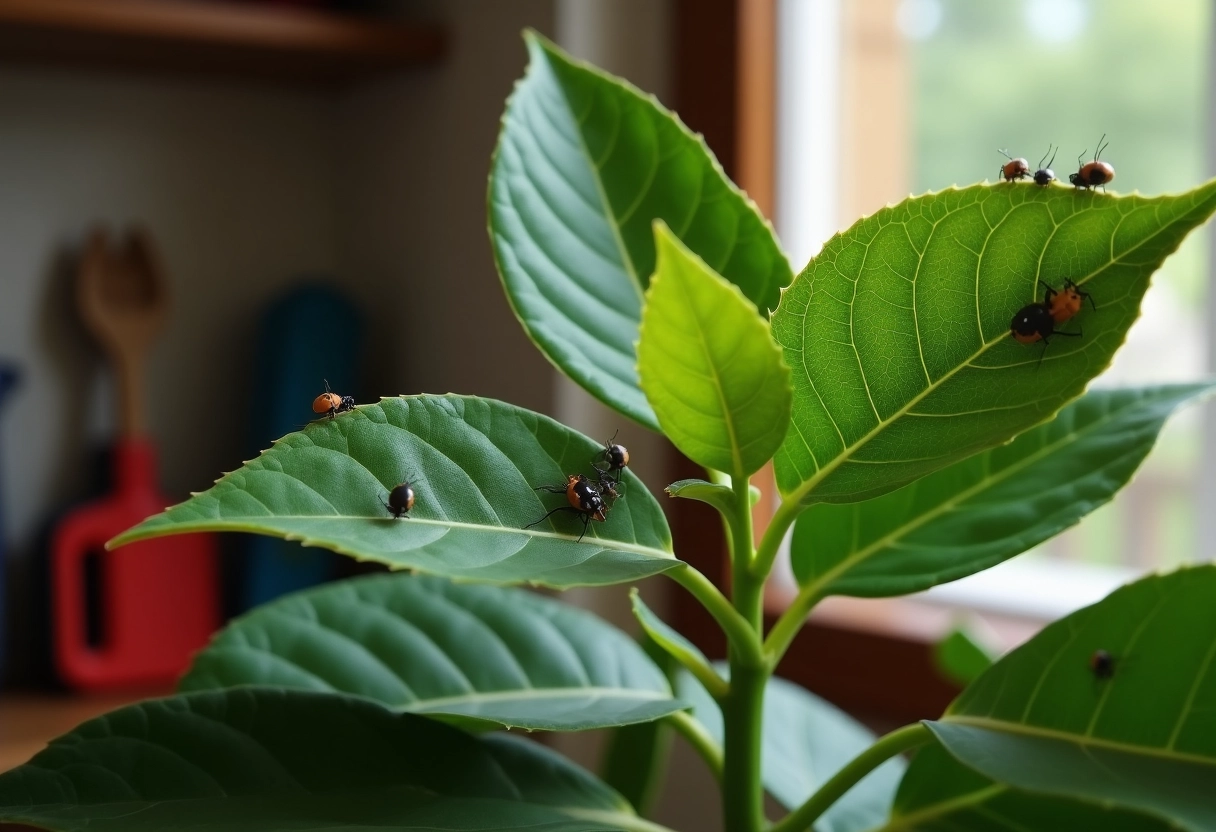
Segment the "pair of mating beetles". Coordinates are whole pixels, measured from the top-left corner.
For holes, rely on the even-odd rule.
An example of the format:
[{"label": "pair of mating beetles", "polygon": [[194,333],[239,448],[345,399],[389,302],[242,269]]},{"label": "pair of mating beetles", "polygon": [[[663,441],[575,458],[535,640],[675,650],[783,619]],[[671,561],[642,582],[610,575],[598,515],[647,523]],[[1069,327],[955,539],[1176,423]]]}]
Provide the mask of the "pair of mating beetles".
[{"label": "pair of mating beetles", "polygon": [[534,488],[552,493],[564,493],[569,504],[556,507],[536,521],[523,528],[529,528],[542,522],[555,513],[563,511],[577,514],[583,519],[583,531],[578,538],[579,542],[585,534],[591,519],[604,523],[608,512],[618,499],[623,496],[622,471],[629,463],[629,453],[625,446],[615,443],[616,434],[606,441],[602,450],[591,461],[597,477],[593,480],[582,474],[568,474],[565,485],[555,486],[544,485]]}]

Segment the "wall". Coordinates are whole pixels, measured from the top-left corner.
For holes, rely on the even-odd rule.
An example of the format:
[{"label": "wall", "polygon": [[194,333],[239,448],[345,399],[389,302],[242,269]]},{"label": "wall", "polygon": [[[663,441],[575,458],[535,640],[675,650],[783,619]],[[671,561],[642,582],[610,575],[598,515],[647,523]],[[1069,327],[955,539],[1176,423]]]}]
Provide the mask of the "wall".
[{"label": "wall", "polygon": [[15,601],[29,601],[23,586],[31,567],[36,536],[56,509],[87,494],[92,449],[111,440],[117,423],[109,369],[76,317],[71,289],[78,248],[94,223],[145,223],[159,244],[171,285],[173,313],[149,363],[150,423],[161,448],[162,482],[172,495],[200,488],[239,463],[244,420],[240,407],[246,382],[243,356],[249,345],[256,307],[291,276],[302,270],[332,270],[339,260],[331,164],[333,102],[320,95],[190,81],[91,75],[57,70],[4,69],[0,77],[0,358],[18,361],[25,379],[0,416],[0,479]]}]

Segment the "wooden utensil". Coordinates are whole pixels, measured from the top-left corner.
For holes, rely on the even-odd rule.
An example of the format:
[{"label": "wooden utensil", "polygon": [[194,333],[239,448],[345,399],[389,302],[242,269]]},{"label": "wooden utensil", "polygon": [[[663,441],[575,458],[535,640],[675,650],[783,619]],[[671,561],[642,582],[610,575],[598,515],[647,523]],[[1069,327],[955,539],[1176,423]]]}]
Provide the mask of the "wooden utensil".
[{"label": "wooden utensil", "polygon": [[[90,236],[77,280],[77,302],[82,318],[113,361],[118,381],[121,434],[114,450],[113,493],[68,515],[57,528],[51,543],[56,662],[62,679],[79,688],[97,689],[171,683],[218,625],[218,588],[214,539],[208,535],[191,535],[143,542],[106,553],[105,541],[163,508],[171,501],[156,489],[156,449],[147,432],[144,368],[152,342],[163,329],[168,315],[167,280],[149,238],[143,231],[130,232],[119,249],[112,248],[103,229]],[[101,637],[96,645],[88,643],[85,580],[86,561],[91,554],[99,559]]]}]

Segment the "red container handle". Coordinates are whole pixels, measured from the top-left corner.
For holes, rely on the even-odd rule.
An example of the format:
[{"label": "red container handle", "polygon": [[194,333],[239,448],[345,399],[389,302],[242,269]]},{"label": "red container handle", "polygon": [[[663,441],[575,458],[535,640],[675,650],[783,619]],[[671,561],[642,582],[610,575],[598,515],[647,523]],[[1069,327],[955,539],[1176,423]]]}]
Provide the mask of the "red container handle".
[{"label": "red container handle", "polygon": [[86,558],[93,553],[104,552],[104,544],[109,538],[113,523],[108,517],[86,509],[65,519],[56,531],[53,543],[51,567],[56,625],[54,640],[58,668],[65,681],[74,686],[89,686],[97,681],[104,664],[104,649],[95,649],[88,644],[86,615],[85,572]]}]

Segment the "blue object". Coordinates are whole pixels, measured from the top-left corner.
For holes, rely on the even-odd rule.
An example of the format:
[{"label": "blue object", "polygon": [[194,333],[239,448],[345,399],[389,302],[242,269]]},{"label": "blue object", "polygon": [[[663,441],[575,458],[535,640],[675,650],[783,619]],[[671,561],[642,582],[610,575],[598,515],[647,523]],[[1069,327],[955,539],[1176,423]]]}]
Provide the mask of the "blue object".
[{"label": "blue object", "polygon": [[[250,404],[250,457],[269,447],[272,441],[299,429],[318,416],[310,410],[313,400],[325,390],[325,379],[333,392],[346,396],[353,393],[361,333],[361,317],[354,306],[341,292],[323,283],[307,281],[287,291],[267,306],[261,317],[254,361],[254,389]],[[243,574],[236,605],[241,612],[290,592],[334,578],[342,558],[326,550],[302,547],[298,543],[259,535],[246,537],[240,568]]]},{"label": "blue object", "polygon": [[[3,491],[0,487],[0,673],[4,665],[4,646],[6,642],[6,634],[4,628],[6,617],[5,609],[7,561],[5,555],[5,537],[3,499]],[[0,363],[0,407],[2,407],[6,397],[17,384],[20,376],[16,368],[11,365]]]}]

